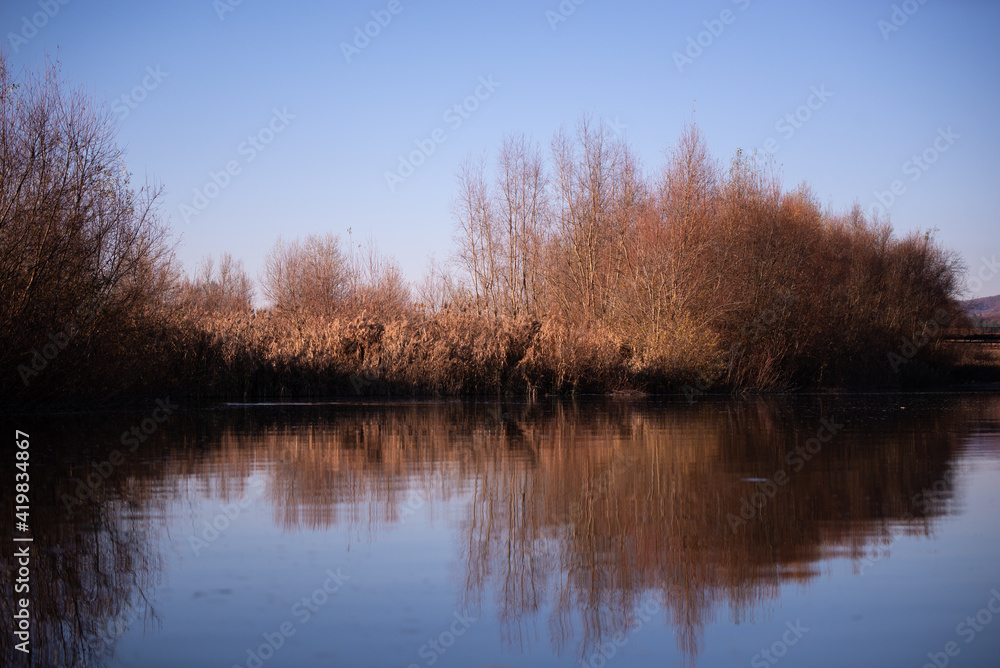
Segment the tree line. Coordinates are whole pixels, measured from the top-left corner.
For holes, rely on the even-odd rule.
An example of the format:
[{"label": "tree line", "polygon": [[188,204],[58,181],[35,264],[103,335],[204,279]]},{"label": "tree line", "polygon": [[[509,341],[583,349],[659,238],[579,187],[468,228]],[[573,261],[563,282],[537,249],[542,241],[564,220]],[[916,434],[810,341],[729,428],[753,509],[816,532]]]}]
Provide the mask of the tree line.
[{"label": "tree line", "polygon": [[393,393],[540,393],[574,391],[773,390],[821,386],[887,386],[947,372],[949,351],[935,339],[902,371],[887,358],[923,334],[928,323],[960,318],[961,262],[928,233],[894,234],[888,221],[867,215],[857,205],[844,213],[824,209],[806,185],[785,191],[772,165],[740,151],[725,165],[712,157],[698,127],[688,125],[662,165],[647,170],[631,145],[602,121],[588,116],[556,133],[546,148],[522,134],[509,134],[494,153],[471,157],[459,167],[452,207],[456,245],[445,263],[432,263],[425,276],[413,285],[371,239],[359,244],[327,232],[276,242],[264,259],[259,285],[266,307],[255,307],[256,283],[234,257],[206,258],[191,276],[178,263],[158,203],[160,188],[132,183],[109,111],[61,80],[57,67],[15,75],[0,57],[0,336],[4,353],[3,398],[14,401],[79,396],[107,398],[162,387],[209,396],[275,396],[359,392]]}]

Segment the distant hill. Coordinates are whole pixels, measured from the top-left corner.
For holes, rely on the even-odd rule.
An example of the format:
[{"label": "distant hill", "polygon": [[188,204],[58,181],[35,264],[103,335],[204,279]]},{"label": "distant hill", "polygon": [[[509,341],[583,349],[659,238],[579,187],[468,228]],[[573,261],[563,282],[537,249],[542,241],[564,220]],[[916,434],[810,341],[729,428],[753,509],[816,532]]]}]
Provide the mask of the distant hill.
[{"label": "distant hill", "polygon": [[964,301],[962,303],[970,317],[983,321],[989,321],[1000,322],[1000,295],[993,296]]}]

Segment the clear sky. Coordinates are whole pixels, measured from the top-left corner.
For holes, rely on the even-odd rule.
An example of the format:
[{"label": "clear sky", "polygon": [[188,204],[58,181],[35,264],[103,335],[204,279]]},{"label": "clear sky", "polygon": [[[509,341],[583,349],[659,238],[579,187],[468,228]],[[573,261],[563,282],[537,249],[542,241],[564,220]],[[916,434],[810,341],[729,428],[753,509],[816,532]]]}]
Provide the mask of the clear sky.
[{"label": "clear sky", "polygon": [[[158,3],[117,0],[4,0],[0,5],[3,45],[13,66],[41,66],[46,54],[59,58],[65,77],[113,106],[132,173],[164,185],[163,211],[182,240],[179,256],[190,268],[206,253],[234,252],[255,276],[274,239],[323,232],[371,236],[416,280],[432,255],[444,261],[451,253],[454,224],[449,211],[457,167],[468,154],[495,149],[505,133],[521,130],[547,146],[554,132],[586,112],[617,122],[650,171],[658,168],[693,112],[715,155],[726,162],[737,148],[773,152],[789,189],[805,179],[824,203],[842,210],[858,200],[867,210],[884,200],[896,230],[939,228],[939,238],[984,277],[970,296],[1000,294],[1000,272],[980,260],[1000,255],[1000,132],[997,122],[1000,105],[1000,1],[940,0],[810,2],[743,0],[648,2],[621,0],[508,0],[504,2],[191,0]],[[400,173],[400,158],[418,150],[417,141],[426,147],[417,167],[389,186],[386,172]]]}]

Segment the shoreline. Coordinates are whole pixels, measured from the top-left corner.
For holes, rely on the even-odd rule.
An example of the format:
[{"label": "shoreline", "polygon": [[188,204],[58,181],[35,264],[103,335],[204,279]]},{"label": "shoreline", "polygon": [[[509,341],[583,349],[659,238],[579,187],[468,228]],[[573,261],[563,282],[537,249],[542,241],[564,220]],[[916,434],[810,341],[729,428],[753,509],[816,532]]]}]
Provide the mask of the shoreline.
[{"label": "shoreline", "polygon": [[107,402],[71,400],[32,406],[22,404],[0,403],[5,413],[12,416],[88,414],[142,412],[153,402],[165,396],[180,403],[179,412],[228,409],[372,405],[377,407],[442,404],[525,404],[540,405],[548,403],[585,402],[646,402],[675,404],[679,406],[694,406],[702,402],[718,402],[761,399],[793,399],[813,397],[845,398],[850,397],[928,396],[932,395],[951,396],[1000,394],[1000,379],[995,381],[906,388],[826,388],[774,391],[751,390],[706,392],[690,402],[683,392],[666,392],[614,391],[602,393],[571,393],[534,396],[517,393],[450,395],[416,394],[405,395],[391,394],[354,395],[350,394],[243,398],[224,396],[187,395],[174,392],[147,393],[124,400]]}]

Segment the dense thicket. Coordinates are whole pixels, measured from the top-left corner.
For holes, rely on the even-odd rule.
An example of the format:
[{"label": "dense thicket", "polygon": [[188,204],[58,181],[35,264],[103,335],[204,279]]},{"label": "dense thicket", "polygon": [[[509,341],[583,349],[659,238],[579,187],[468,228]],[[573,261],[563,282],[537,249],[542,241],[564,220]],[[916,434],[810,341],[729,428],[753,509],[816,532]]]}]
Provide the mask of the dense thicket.
[{"label": "dense thicket", "polygon": [[3,396],[17,400],[79,395],[106,397],[128,390],[166,390],[213,396],[277,396],[352,393],[465,393],[645,390],[777,390],[802,387],[897,385],[945,362],[937,335],[959,316],[957,259],[926,234],[894,235],[887,221],[867,217],[858,207],[840,215],[823,209],[805,185],[786,192],[767,165],[739,151],[727,167],[712,159],[696,126],[687,127],[660,170],[648,174],[631,147],[602,123],[588,118],[555,136],[548,151],[522,135],[506,137],[494,158],[469,159],[460,169],[453,207],[457,242],[449,263],[437,265],[411,290],[395,262],[378,252],[373,242],[345,244],[331,233],[277,242],[264,260],[260,283],[267,307],[254,308],[254,282],[232,256],[206,260],[195,277],[179,278],[172,269],[164,228],[154,212],[155,190],[130,184],[109,116],[60,83],[53,72],[14,79],[3,63],[0,150],[0,330],[4,359]]},{"label": "dense thicket", "polygon": [[149,343],[151,329],[174,286],[165,226],[155,214],[156,191],[149,186],[133,186],[115,139],[115,129],[108,112],[93,105],[83,92],[69,89],[60,81],[57,67],[50,66],[40,74],[15,74],[0,56],[0,350],[3,356],[2,396],[9,399],[40,398],[78,393],[108,393],[143,377],[142,349]]},{"label": "dense thicket", "polygon": [[778,390],[803,387],[900,385],[947,363],[936,336],[957,317],[958,263],[928,235],[894,236],[887,222],[867,219],[858,207],[843,215],[824,211],[805,186],[786,193],[765,166],[740,153],[725,170],[712,160],[696,127],[687,128],[661,172],[647,176],[629,146],[600,123],[584,119],[573,133],[558,133],[547,162],[539,147],[520,135],[505,138],[494,163],[480,156],[460,167],[455,201],[456,243],[451,272],[434,264],[411,298],[394,266],[369,250],[367,266],[389,268],[364,272],[354,250],[331,235],[277,244],[267,258],[262,285],[272,308],[217,318],[206,312],[180,334],[199,342],[177,344],[181,349],[202,351],[179,374],[225,394],[450,393],[682,390],[689,396],[708,390]]},{"label": "dense thicket", "polygon": [[775,389],[816,384],[889,383],[901,364],[888,364],[888,353],[920,338],[928,321],[934,331],[960,315],[956,303],[960,268],[956,258],[925,235],[894,236],[887,221],[867,218],[858,207],[839,215],[824,211],[805,185],[786,193],[767,166],[739,152],[726,170],[712,160],[696,127],[687,128],[661,171],[646,177],[630,147],[605,126],[584,118],[571,136],[561,131],[553,141],[549,166],[522,136],[506,139],[490,176],[485,160],[467,163],[460,174],[456,211],[459,224],[459,262],[467,278],[457,300],[473,304],[476,312],[503,320],[526,316],[556,325],[568,334],[585,330],[618,348],[626,371],[642,384],[656,386],[672,381],[735,388]]}]

